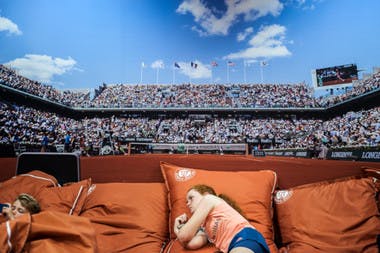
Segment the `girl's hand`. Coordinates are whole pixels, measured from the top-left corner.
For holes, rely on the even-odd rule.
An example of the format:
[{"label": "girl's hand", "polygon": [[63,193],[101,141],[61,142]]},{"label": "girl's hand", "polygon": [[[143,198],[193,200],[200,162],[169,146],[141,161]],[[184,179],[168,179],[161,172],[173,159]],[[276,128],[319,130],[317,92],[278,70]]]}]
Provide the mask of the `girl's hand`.
[{"label": "girl's hand", "polygon": [[186,213],[185,213],[181,215],[176,218],[175,221],[179,223],[176,225],[185,224],[187,221],[187,217]]},{"label": "girl's hand", "polygon": [[5,203],[9,206],[3,206],[2,211],[2,215],[8,219],[12,219],[10,220],[14,219],[14,216],[12,210],[11,205],[10,203]]},{"label": "girl's hand", "polygon": [[179,231],[182,227],[187,221],[187,216],[185,213],[181,215],[176,218],[174,224],[174,233],[178,236]]}]

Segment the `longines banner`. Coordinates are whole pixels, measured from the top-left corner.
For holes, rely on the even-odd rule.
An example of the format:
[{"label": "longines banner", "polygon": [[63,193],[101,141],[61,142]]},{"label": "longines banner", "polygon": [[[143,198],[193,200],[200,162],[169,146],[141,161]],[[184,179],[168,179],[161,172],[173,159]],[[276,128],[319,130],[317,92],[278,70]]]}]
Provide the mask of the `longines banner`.
[{"label": "longines banner", "polygon": [[[363,161],[380,162],[380,150],[372,151],[354,150],[356,151],[332,151],[330,150],[327,154],[326,158],[328,159],[339,160],[352,160]],[[265,154],[269,156],[276,156],[297,157],[310,158],[311,156],[311,152],[306,150],[302,151],[272,151],[268,150],[270,151],[265,151]]]},{"label": "longines banner", "polygon": [[258,157],[265,157],[265,151],[261,150],[254,150],[253,152],[253,156]]},{"label": "longines banner", "polygon": [[245,151],[247,145],[243,144],[175,144],[155,143],[151,143],[152,146],[154,150],[167,150],[171,149],[176,150],[188,150],[211,151],[215,150],[220,151]]},{"label": "longines banner", "polygon": [[311,153],[309,151],[305,150],[303,151],[265,151],[266,155],[273,156],[278,156],[295,157],[300,157],[307,158],[311,157]]},{"label": "longines banner", "polygon": [[352,160],[367,161],[380,162],[380,151],[363,151],[358,150],[354,151],[329,151],[327,155],[328,160],[329,159],[342,160]]}]

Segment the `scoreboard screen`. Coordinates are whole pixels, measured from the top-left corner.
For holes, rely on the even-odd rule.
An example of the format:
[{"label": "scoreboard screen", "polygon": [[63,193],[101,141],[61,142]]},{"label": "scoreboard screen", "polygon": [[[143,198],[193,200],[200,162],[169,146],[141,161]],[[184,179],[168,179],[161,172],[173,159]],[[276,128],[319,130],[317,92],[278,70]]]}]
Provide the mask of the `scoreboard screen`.
[{"label": "scoreboard screen", "polygon": [[320,69],[316,69],[314,73],[315,73],[315,77],[312,79],[316,80],[317,87],[322,87],[326,86],[344,84],[348,83],[352,83],[353,80],[358,80],[358,72],[356,64],[348,64],[346,65],[336,66],[325,68]]}]

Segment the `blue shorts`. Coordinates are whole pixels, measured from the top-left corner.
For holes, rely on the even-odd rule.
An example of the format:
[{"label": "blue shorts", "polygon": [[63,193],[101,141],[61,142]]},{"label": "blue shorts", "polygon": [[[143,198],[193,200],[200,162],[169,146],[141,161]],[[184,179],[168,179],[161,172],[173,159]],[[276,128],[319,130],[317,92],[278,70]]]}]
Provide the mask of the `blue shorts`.
[{"label": "blue shorts", "polygon": [[250,228],[245,228],[235,235],[230,244],[228,250],[228,252],[237,247],[242,247],[250,249],[256,253],[270,253],[269,249],[263,236],[256,229]]}]

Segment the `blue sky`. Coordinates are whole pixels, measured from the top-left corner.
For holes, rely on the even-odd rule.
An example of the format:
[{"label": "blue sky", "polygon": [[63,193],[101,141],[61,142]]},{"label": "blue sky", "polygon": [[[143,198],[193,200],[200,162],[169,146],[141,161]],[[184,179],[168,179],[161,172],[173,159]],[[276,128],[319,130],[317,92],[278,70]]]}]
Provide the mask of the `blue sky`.
[{"label": "blue sky", "polygon": [[[197,0],[165,1],[145,0],[0,0],[0,63],[10,65],[23,75],[61,89],[96,88],[104,82],[109,84],[124,83],[182,83],[186,82],[199,83],[262,83],[294,83],[305,82],[311,85],[311,69],[354,63],[365,73],[371,73],[374,66],[379,66],[380,52],[380,1],[374,0],[214,0],[207,1]],[[190,62],[197,63],[197,68],[191,67]],[[217,68],[210,65],[214,61],[218,63]],[[264,67],[259,67],[262,61],[268,64]],[[181,68],[173,68],[176,61]],[[227,66],[230,60],[235,66]]]}]

